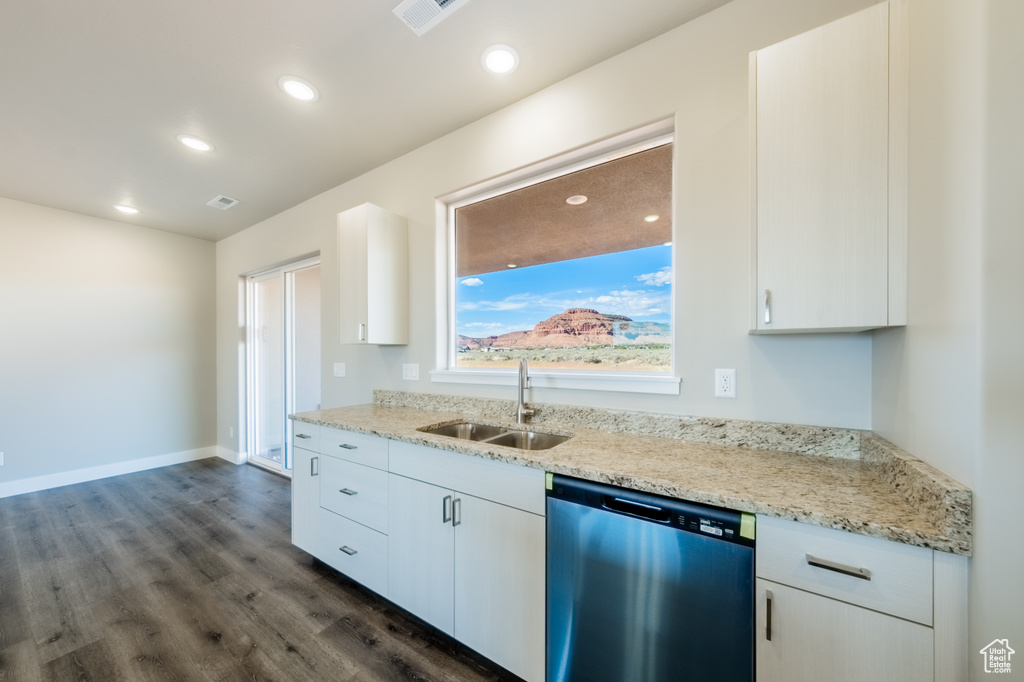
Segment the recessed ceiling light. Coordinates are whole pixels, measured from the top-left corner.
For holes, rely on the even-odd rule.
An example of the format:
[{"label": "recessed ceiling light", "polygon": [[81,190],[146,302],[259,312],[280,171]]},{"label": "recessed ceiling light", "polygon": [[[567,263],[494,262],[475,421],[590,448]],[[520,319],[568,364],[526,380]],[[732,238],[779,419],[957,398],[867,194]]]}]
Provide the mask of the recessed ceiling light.
[{"label": "recessed ceiling light", "polygon": [[126,214],[136,214],[141,213],[139,209],[123,204],[119,204],[114,206],[115,209],[120,212]]},{"label": "recessed ceiling light", "polygon": [[177,140],[184,145],[196,151],[204,152],[213,150],[213,145],[199,138],[188,135],[178,135]]},{"label": "recessed ceiling light", "polygon": [[652,223],[657,221],[660,217],[659,215],[651,214],[653,215],[649,215],[644,218],[645,222]]},{"label": "recessed ceiling light", "polygon": [[305,80],[294,76],[283,76],[278,83],[280,88],[286,93],[296,99],[306,102],[316,101],[319,97],[319,92],[312,84]]},{"label": "recessed ceiling light", "polygon": [[572,205],[579,205],[585,203],[588,199],[588,197],[583,195],[574,195],[566,198],[566,203]]},{"label": "recessed ceiling light", "polygon": [[482,64],[489,71],[496,74],[506,74],[515,70],[519,64],[519,57],[517,52],[510,46],[498,44],[489,47],[482,53]]},{"label": "recessed ceiling light", "polygon": [[506,266],[509,268],[516,268],[517,266],[518,265],[514,264],[511,263]]}]

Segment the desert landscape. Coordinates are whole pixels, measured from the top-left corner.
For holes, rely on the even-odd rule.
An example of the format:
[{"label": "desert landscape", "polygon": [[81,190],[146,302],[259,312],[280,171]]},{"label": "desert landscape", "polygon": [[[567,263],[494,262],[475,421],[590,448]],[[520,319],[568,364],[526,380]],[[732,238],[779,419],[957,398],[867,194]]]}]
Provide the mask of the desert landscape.
[{"label": "desert landscape", "polygon": [[636,371],[667,371],[671,369],[671,336],[669,323],[637,322],[625,316],[601,313],[594,309],[572,308],[538,323],[533,329],[480,338],[459,335],[458,341],[457,367],[515,367],[519,358],[525,356],[532,367],[541,368],[629,370]]}]

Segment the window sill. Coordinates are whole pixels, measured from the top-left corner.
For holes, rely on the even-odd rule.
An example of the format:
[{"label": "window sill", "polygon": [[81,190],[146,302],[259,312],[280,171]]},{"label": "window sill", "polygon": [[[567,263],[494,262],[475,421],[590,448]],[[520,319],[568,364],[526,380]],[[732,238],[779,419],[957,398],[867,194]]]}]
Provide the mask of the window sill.
[{"label": "window sill", "polygon": [[[535,388],[546,388],[674,395],[679,395],[681,379],[675,376],[638,374],[603,375],[563,372],[530,371],[530,387]],[[516,386],[518,379],[516,370],[430,370],[430,378],[433,383],[442,383]]]}]

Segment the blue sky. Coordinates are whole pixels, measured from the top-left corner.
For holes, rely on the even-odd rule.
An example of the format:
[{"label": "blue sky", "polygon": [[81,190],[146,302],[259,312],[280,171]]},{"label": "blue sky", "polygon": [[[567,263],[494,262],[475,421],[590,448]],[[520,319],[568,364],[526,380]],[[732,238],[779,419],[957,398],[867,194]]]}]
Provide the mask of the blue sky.
[{"label": "blue sky", "polygon": [[637,321],[671,322],[671,246],[655,246],[640,249],[461,278],[456,283],[456,328],[458,334],[474,337],[483,337],[532,328],[538,322],[570,308],[592,308],[604,313],[625,315]]}]

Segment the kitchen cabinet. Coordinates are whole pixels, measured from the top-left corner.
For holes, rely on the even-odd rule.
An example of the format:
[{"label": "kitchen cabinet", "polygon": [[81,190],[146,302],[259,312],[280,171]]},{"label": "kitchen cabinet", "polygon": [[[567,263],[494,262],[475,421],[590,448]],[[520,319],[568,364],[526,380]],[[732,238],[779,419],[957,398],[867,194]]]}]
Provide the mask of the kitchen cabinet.
[{"label": "kitchen cabinet", "polygon": [[383,438],[294,421],[292,492],[292,543],[369,588],[387,597],[387,463],[388,441]]},{"label": "kitchen cabinet", "polygon": [[768,517],[757,517],[756,564],[756,668],[759,682],[796,682],[824,680],[873,680],[899,682],[948,682],[966,677],[966,558],[909,545]]},{"label": "kitchen cabinet", "polygon": [[907,80],[907,0],[891,0],[750,54],[750,136],[751,316],[749,323],[751,333],[853,331],[905,324],[906,296]]},{"label": "kitchen cabinet", "polygon": [[545,554],[544,477],[543,471],[402,443],[392,443],[389,481],[389,598],[529,682],[544,680],[545,624]]},{"label": "kitchen cabinet", "polygon": [[315,539],[316,515],[320,505],[319,482],[319,440],[320,426],[298,422],[293,422],[293,467],[291,485],[292,495],[291,518],[291,540],[293,544],[307,552],[313,553]]},{"label": "kitchen cabinet", "polygon": [[408,229],[406,219],[375,205],[367,203],[339,213],[337,225],[340,291],[340,339],[343,344],[403,345],[408,343]]}]

